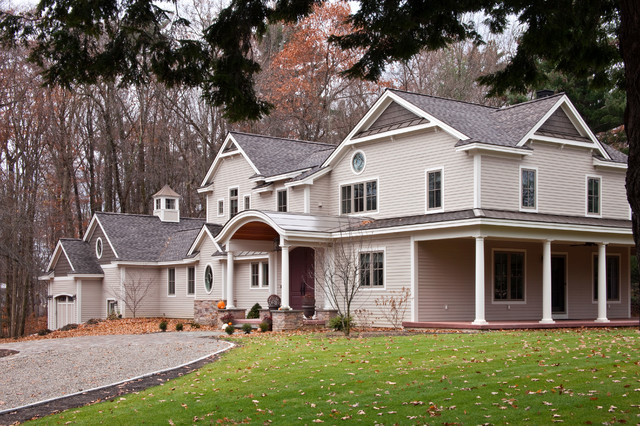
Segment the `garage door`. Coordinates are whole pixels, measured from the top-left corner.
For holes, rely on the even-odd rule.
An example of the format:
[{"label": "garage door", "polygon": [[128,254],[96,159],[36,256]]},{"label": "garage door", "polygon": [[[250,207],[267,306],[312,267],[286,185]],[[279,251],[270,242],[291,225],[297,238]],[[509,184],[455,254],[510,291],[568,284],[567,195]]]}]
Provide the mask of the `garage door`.
[{"label": "garage door", "polygon": [[55,298],[56,314],[56,330],[68,324],[72,323],[76,323],[76,309],[74,297],[62,295]]}]

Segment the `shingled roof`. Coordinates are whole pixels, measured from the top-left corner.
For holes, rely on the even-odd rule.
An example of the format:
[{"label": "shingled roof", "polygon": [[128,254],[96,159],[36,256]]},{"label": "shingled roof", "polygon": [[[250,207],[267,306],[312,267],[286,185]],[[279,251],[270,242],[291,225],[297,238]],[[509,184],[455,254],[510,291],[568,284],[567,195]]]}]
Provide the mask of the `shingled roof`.
[{"label": "shingled roof", "polygon": [[148,262],[181,260],[187,256],[188,249],[202,227],[205,223],[204,219],[181,218],[179,222],[163,222],[156,216],[148,215],[111,213],[100,212],[95,214],[118,255],[119,260],[128,261],[144,261]]},{"label": "shingled roof", "polygon": [[266,177],[275,176],[294,171],[307,169],[322,164],[336,147],[335,145],[322,143],[281,138],[237,132],[230,132],[231,135],[259,171],[260,175]]},{"label": "shingled roof", "polygon": [[103,270],[98,262],[93,249],[90,247],[89,243],[79,239],[63,238],[59,241],[68,257],[73,269],[72,274],[103,274]]}]

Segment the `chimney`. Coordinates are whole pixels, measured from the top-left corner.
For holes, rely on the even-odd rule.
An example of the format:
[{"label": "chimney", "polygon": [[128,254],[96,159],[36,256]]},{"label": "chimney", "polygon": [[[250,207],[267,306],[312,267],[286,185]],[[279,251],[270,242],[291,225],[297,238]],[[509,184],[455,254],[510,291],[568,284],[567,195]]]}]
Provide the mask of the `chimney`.
[{"label": "chimney", "polygon": [[542,98],[551,96],[555,94],[554,90],[546,89],[542,89],[544,90],[540,90],[536,91],[536,99],[540,99]]},{"label": "chimney", "polygon": [[160,191],[153,195],[153,202],[154,207],[153,214],[159,217],[162,222],[180,222],[179,201],[180,195],[171,189],[169,185],[165,185]]}]

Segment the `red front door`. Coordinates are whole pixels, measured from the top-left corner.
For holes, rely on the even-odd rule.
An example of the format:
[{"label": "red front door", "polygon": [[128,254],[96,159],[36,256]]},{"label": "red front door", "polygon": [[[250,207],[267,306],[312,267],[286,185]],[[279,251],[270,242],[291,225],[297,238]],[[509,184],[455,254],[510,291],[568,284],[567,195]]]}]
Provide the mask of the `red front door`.
[{"label": "red front door", "polygon": [[290,302],[291,309],[302,309],[302,297],[306,294],[314,295],[314,250],[307,247],[299,247],[292,250],[289,255]]}]

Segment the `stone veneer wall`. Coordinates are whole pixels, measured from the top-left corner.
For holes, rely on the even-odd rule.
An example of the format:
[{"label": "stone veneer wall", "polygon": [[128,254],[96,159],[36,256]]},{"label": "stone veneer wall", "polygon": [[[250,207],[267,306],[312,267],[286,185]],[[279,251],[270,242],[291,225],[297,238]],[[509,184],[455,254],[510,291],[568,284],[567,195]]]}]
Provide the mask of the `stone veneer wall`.
[{"label": "stone veneer wall", "polygon": [[210,300],[194,300],[194,321],[201,324],[206,325],[218,325],[218,310],[217,306],[218,301]]},{"label": "stone veneer wall", "polygon": [[303,327],[303,312],[300,310],[281,310],[276,311],[272,311],[272,321],[273,319],[272,327],[273,331],[277,332],[278,331],[297,330]]}]

